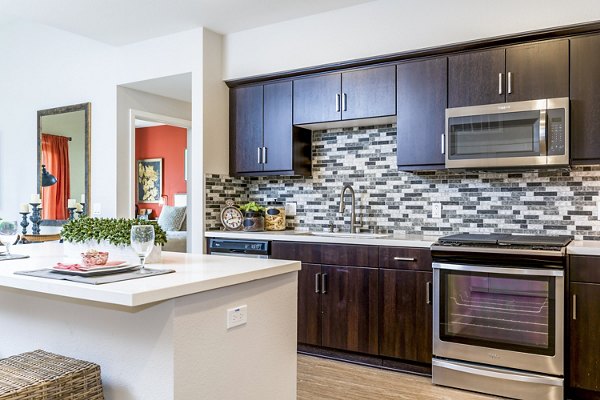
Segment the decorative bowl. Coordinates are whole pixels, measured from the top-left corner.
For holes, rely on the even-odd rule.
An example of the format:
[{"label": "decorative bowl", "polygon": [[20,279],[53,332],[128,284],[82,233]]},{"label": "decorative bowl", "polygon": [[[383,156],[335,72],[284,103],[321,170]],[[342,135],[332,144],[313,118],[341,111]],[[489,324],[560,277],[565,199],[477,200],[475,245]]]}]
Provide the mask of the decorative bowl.
[{"label": "decorative bowl", "polygon": [[109,252],[104,252],[92,250],[81,254],[83,264],[88,267],[92,266],[103,265],[107,263]]}]

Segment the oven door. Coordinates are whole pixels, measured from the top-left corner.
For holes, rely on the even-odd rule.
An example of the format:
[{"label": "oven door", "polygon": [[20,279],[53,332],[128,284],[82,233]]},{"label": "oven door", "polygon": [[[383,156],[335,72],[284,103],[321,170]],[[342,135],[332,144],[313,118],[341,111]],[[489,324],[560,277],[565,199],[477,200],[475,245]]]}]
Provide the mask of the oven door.
[{"label": "oven door", "polygon": [[451,264],[434,262],[434,332],[433,355],[437,357],[467,361],[561,376],[564,372],[563,359],[564,271],[555,269],[529,269],[521,267]]}]

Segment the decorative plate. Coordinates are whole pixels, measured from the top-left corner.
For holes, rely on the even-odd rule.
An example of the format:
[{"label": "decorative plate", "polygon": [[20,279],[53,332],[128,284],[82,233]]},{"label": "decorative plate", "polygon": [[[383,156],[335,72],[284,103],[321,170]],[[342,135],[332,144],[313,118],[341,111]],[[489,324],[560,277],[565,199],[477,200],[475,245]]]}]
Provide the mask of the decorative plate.
[{"label": "decorative plate", "polygon": [[220,217],[222,225],[224,226],[225,230],[229,230],[234,231],[243,229],[243,214],[241,210],[234,204],[233,200],[227,200],[226,205],[221,211]]}]

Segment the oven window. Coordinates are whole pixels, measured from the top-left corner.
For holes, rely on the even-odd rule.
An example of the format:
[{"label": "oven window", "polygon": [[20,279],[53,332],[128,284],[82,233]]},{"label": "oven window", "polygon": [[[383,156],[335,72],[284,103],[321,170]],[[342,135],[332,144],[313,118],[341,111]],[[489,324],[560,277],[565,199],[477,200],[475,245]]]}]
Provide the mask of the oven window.
[{"label": "oven window", "polygon": [[555,282],[553,277],[517,277],[513,275],[490,274],[447,270],[440,273],[440,339],[444,341],[545,355],[554,355],[555,331]]},{"label": "oven window", "polygon": [[508,157],[540,156],[539,143],[539,127],[540,111],[530,111],[485,115],[480,115],[448,118],[449,144],[449,159],[455,159],[501,158]]}]

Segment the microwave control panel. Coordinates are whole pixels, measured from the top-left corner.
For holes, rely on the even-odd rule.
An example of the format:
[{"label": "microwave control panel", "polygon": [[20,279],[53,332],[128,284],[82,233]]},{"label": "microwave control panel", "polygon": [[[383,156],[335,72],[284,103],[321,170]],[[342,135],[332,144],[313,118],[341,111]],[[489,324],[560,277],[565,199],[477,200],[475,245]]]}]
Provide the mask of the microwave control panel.
[{"label": "microwave control panel", "polygon": [[547,112],[547,155],[551,156],[556,155],[564,155],[565,153],[566,132],[565,127],[565,109],[549,109]]}]

